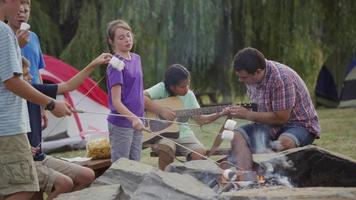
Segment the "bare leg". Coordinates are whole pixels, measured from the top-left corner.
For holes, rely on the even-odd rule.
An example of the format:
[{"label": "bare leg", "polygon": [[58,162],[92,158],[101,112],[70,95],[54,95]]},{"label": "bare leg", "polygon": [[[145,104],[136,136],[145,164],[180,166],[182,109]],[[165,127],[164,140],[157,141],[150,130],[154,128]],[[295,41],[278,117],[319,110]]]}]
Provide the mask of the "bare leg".
[{"label": "bare leg", "polygon": [[54,184],[54,189],[48,196],[47,200],[51,200],[55,198],[60,194],[62,193],[71,192],[73,188],[73,182],[71,178],[67,176],[63,175],[60,175],[55,179]]},{"label": "bare leg", "polygon": [[20,200],[18,199],[25,200],[30,200],[35,193],[33,192],[17,192],[19,193],[15,193],[10,195],[5,198],[5,200]]},{"label": "bare leg", "polygon": [[[201,160],[205,158],[195,153],[191,153],[191,160]],[[201,149],[197,149],[193,150],[200,154],[206,156],[206,150],[202,148]]]},{"label": "bare leg", "polygon": [[237,170],[250,171],[252,170],[253,163],[252,158],[252,153],[247,143],[244,138],[240,133],[236,132],[235,133],[234,137],[231,143],[232,149],[232,155],[236,157],[235,158],[239,167],[239,169]]},{"label": "bare leg", "polygon": [[32,200],[43,200],[43,192],[41,191],[37,192],[35,194],[31,199]]},{"label": "bare leg", "polygon": [[159,157],[159,169],[160,169],[164,171],[167,166],[174,161],[174,158],[169,154],[165,151],[160,150],[158,151]]},{"label": "bare leg", "polygon": [[90,185],[95,179],[95,174],[93,170],[89,168],[83,166],[79,173],[73,180],[74,186],[73,191],[81,190],[82,189]]},{"label": "bare leg", "polygon": [[281,148],[280,151],[287,150],[287,149],[296,148],[297,146],[294,141],[295,140],[293,140],[290,138],[286,136],[283,136],[283,135],[279,137],[278,140],[280,143]]}]

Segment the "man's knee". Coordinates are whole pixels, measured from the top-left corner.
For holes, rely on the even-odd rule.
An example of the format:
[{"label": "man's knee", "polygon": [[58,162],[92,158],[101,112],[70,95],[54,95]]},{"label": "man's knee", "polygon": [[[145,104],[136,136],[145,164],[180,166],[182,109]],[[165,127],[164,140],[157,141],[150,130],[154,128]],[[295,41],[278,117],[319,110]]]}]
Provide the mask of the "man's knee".
[{"label": "man's knee", "polygon": [[283,135],[278,138],[278,142],[280,143],[280,149],[276,149],[280,151],[281,151],[293,148],[296,148],[297,146],[297,145],[293,139],[287,136],[283,136]]},{"label": "man's knee", "polygon": [[241,146],[246,146],[247,144],[246,140],[243,135],[239,132],[236,132],[235,130],[234,135],[234,136],[231,142],[232,149],[233,148]]}]

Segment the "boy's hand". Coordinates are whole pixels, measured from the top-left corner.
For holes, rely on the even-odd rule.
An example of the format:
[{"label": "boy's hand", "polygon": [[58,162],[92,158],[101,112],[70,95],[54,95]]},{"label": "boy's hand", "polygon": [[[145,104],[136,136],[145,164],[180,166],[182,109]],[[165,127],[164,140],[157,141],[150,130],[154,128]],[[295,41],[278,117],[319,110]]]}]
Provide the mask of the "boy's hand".
[{"label": "boy's hand", "polygon": [[112,54],[108,53],[102,53],[102,54],[97,57],[97,58],[93,60],[93,65],[97,66],[105,64],[108,64],[112,57]]},{"label": "boy's hand", "polygon": [[39,151],[40,147],[31,147],[31,150],[32,156],[35,156],[38,151]]},{"label": "boy's hand", "polygon": [[67,102],[61,101],[56,101],[55,99],[55,104],[54,109],[50,112],[57,117],[63,117],[67,115],[70,116],[72,112],[72,108]]},{"label": "boy's hand", "polygon": [[29,41],[29,31],[23,30],[18,30],[16,33],[16,35],[20,48],[23,48]]},{"label": "boy's hand", "polygon": [[47,112],[45,110],[41,110],[41,114],[42,122],[41,127],[42,125],[42,130],[46,129],[48,125],[48,121]]}]

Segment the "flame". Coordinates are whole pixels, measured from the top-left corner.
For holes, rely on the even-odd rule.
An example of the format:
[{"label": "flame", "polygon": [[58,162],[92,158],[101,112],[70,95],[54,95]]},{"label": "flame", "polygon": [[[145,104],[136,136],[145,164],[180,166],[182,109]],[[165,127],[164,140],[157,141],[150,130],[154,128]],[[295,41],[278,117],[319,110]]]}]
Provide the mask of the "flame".
[{"label": "flame", "polygon": [[265,179],[264,176],[260,175],[258,177],[258,182],[261,184],[265,183]]}]

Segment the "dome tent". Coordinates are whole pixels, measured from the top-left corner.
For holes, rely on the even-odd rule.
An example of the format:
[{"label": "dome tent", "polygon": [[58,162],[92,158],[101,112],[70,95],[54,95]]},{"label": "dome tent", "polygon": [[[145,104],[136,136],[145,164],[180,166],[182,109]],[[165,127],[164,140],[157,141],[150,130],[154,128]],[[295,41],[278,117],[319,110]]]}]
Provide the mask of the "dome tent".
[{"label": "dome tent", "polygon": [[[84,135],[87,133],[100,132],[107,132],[107,126],[106,115],[98,115],[85,113],[83,114],[74,113],[70,116],[62,118],[56,118],[48,111],[48,127],[43,132],[42,136],[44,141],[42,146],[44,151],[47,152],[64,148],[71,147],[75,148],[76,144],[83,143]],[[66,101],[75,109],[103,113],[109,113],[107,102],[108,96],[101,88],[96,85],[96,82],[89,78],[86,78],[84,82],[76,89],[63,95],[57,95],[57,99]],[[40,70],[41,76],[44,83],[57,84],[68,80],[80,71],[56,58],[44,54],[44,57],[46,67]],[[76,145],[80,148],[84,145]]]},{"label": "dome tent", "polygon": [[319,73],[315,90],[317,106],[333,107],[337,107],[341,108],[346,107],[356,107],[356,53],[346,53],[339,51],[341,52],[336,52],[330,56],[324,64]]}]

